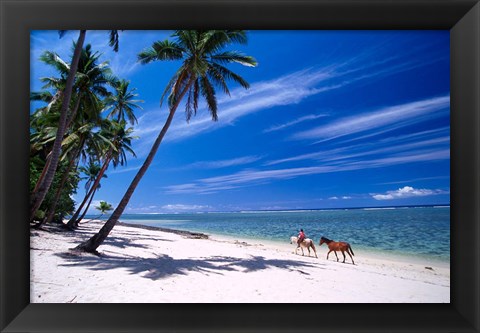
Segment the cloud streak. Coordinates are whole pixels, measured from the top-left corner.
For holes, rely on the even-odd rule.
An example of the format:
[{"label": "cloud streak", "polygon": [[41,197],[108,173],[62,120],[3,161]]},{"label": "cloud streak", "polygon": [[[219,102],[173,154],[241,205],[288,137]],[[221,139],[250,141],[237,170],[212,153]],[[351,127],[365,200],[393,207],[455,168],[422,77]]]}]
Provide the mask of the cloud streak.
[{"label": "cloud streak", "polygon": [[188,193],[205,194],[210,194],[225,190],[230,190],[244,187],[257,185],[274,181],[292,179],[303,176],[338,172],[342,172],[366,169],[380,168],[395,165],[410,163],[419,163],[427,161],[445,160],[450,158],[450,152],[448,148],[442,150],[409,152],[371,160],[354,160],[336,164],[317,166],[290,168],[263,170],[244,170],[231,174],[201,179],[192,183],[168,186],[165,191],[170,194],[184,194]]},{"label": "cloud streak", "polygon": [[190,164],[184,167],[190,169],[217,169],[248,164],[254,163],[263,157],[257,156],[243,156],[245,157],[240,157],[229,159],[224,160],[208,161],[201,161]]},{"label": "cloud streak", "polygon": [[317,139],[329,140],[380,128],[394,124],[396,128],[410,123],[411,121],[418,122],[420,117],[427,115],[434,117],[439,116],[436,112],[449,108],[450,98],[448,95],[413,102],[379,109],[372,112],[340,119],[330,124],[293,134],[291,138],[296,140]]},{"label": "cloud streak", "polygon": [[266,133],[278,131],[298,124],[307,121],[313,120],[328,116],[325,114],[311,114],[313,115],[309,115],[301,117],[289,122],[280,125],[276,125],[264,130],[263,133]]},{"label": "cloud streak", "polygon": [[[411,69],[411,63],[403,63],[400,67],[396,66],[389,68],[380,68],[375,64],[359,64],[357,58],[322,67],[316,69],[308,68],[284,75],[272,80],[256,82],[252,83],[250,89],[236,88],[231,90],[231,95],[218,98],[219,109],[219,121],[213,122],[204,106],[200,105],[199,112],[188,124],[183,117],[176,116],[166,136],[164,141],[181,141],[203,133],[207,133],[224,127],[234,125],[236,121],[243,117],[279,106],[295,105],[312,96],[342,88],[355,82],[380,76],[384,77],[401,71]],[[142,138],[141,148],[138,155],[142,156],[163,126],[168,111],[160,111],[156,109],[147,112],[139,119],[139,123],[136,129]],[[310,115],[267,129],[266,132],[277,131],[305,121],[312,120],[324,115]],[[313,135],[306,133],[298,133],[299,138],[308,137]],[[421,109],[422,105],[410,105],[407,107]],[[390,110],[394,113],[400,115],[402,110]],[[357,75],[359,71],[367,73]],[[379,119],[373,119],[369,122],[375,121]],[[384,119],[388,119],[387,115]]]}]

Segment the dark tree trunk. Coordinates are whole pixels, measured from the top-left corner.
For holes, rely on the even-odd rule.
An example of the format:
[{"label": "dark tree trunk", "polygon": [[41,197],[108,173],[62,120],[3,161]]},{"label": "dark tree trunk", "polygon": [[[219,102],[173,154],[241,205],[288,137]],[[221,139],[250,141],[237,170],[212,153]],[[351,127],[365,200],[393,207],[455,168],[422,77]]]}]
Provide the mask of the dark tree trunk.
[{"label": "dark tree trunk", "polygon": [[69,106],[73,89],[74,82],[82,49],[86,34],[86,30],[81,30],[75,47],[74,53],[63,96],[62,104],[57,132],[51,154],[51,160],[49,164],[45,166],[47,169],[44,179],[38,187],[38,190],[32,193],[30,209],[30,222],[34,219],[36,212],[42,203],[52,183],[58,164],[61,151],[61,145],[66,129],[66,124]]},{"label": "dark tree trunk", "polygon": [[94,197],[98,189],[98,187],[97,187],[90,197],[89,201],[84,210],[82,214],[74,223],[75,227],[78,227],[80,221],[83,219],[87,212],[89,208],[90,207]]},{"label": "dark tree trunk", "polygon": [[[74,229],[79,216],[82,211],[83,208],[89,199],[90,197],[96,189],[108,166],[110,162],[110,157],[108,157],[101,169],[98,175],[90,189],[79,207],[75,213],[69,221],[68,220],[67,226],[68,228],[73,230]],[[109,151],[108,156],[111,155],[111,151]]]},{"label": "dark tree trunk", "polygon": [[[42,173],[37,181],[36,185],[33,191],[34,193],[38,191],[39,187],[44,181],[48,168],[49,170],[49,166],[51,159],[51,154],[48,154],[47,157],[46,163],[42,171]],[[71,128],[70,127],[75,117],[80,104],[80,99],[78,99],[74,108],[70,115],[68,120],[67,120],[65,129]]]},{"label": "dark tree trunk", "polygon": [[37,182],[33,191],[33,193],[37,192],[39,188],[39,186],[43,183],[45,176],[50,164],[51,158],[51,154],[47,154],[45,164],[41,174]]},{"label": "dark tree trunk", "polygon": [[126,207],[129,201],[140,181],[148,169],[153,160],[158,149],[167,131],[170,126],[176,111],[180,102],[193,83],[192,79],[179,96],[175,104],[171,109],[164,125],[153,145],[144,163],[137,173],[120,202],[110,217],[98,233],[97,233],[88,240],[78,245],[78,246],[74,249],[92,253],[96,253],[96,249],[102,244],[118,221]]},{"label": "dark tree trunk", "polygon": [[76,115],[78,111],[81,99],[79,97],[78,99],[75,106],[70,115],[67,121],[67,123],[66,128],[70,128],[72,124],[75,119]]},{"label": "dark tree trunk", "polygon": [[80,151],[78,148],[74,155],[75,157],[72,158],[67,169],[64,174],[55,195],[53,203],[52,203],[47,212],[46,216],[40,223],[35,226],[35,228],[40,228],[42,225],[47,224],[51,222],[55,214],[55,210],[59,200],[65,184],[76,159],[77,152]]}]

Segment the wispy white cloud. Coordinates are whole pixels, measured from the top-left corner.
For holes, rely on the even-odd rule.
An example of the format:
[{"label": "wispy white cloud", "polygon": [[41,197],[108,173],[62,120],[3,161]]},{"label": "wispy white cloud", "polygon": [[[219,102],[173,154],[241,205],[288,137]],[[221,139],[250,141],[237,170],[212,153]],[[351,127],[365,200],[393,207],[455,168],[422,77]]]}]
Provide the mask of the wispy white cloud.
[{"label": "wispy white cloud", "polygon": [[409,121],[418,121],[420,117],[428,114],[434,117],[439,115],[434,113],[449,108],[450,96],[442,96],[413,102],[379,109],[372,112],[339,119],[327,125],[321,126],[308,130],[296,133],[292,135],[292,139],[319,139],[328,140],[384,127],[388,125],[405,126],[402,122]]},{"label": "wispy white cloud", "polygon": [[[369,143],[365,143],[320,151],[311,153],[298,155],[276,160],[270,161],[264,164],[265,166],[297,161],[312,160],[326,162],[350,160],[354,158],[369,156],[388,153],[396,153],[404,151],[408,151],[411,153],[415,153],[415,149],[427,147],[433,152],[437,151],[443,147],[447,146],[450,142],[450,137],[448,136],[436,138],[403,144],[389,140],[383,140],[379,142]],[[406,136],[398,139],[400,143],[406,138],[411,136]],[[390,144],[386,147],[382,147],[383,144]]]},{"label": "wispy white cloud", "polygon": [[257,161],[263,157],[257,156],[245,156],[229,159],[224,160],[208,161],[199,161],[185,166],[185,168],[213,169],[217,169],[235,166],[250,164]]},{"label": "wispy white cloud", "polygon": [[254,185],[275,180],[287,179],[291,179],[299,176],[311,174],[329,172],[333,171],[333,167],[321,167],[292,168],[290,169],[266,170],[244,170],[233,174],[208,178],[202,179],[197,182],[193,183],[168,186],[166,189],[168,193],[176,194],[185,193],[201,193],[206,194],[248,186]]},{"label": "wispy white cloud", "polygon": [[[391,75],[397,71],[407,69],[391,68],[393,69],[378,68],[373,64],[360,64],[355,60],[343,61],[316,69],[308,68],[292,73],[284,75],[272,80],[256,82],[252,83],[250,89],[236,88],[231,90],[230,96],[218,97],[219,111],[219,121],[213,122],[204,107],[200,106],[198,114],[188,124],[183,117],[176,116],[166,136],[164,141],[178,141],[187,139],[200,134],[210,132],[223,127],[234,125],[236,121],[245,116],[279,106],[294,105],[299,103],[309,97],[344,87],[354,82],[377,76]],[[138,155],[142,157],[142,152],[146,153],[149,146],[163,126],[167,114],[166,110],[151,109],[144,112],[136,129],[142,138],[142,146]],[[297,119],[289,123],[277,126],[266,131],[278,130],[304,121],[313,120],[319,114]],[[369,73],[355,76],[356,72],[362,70]],[[402,110],[391,110],[400,114]],[[419,109],[423,106],[419,105],[416,108]],[[412,109],[416,105],[410,105]],[[306,134],[298,134],[302,137]],[[182,110],[181,106],[178,111]]]},{"label": "wispy white cloud", "polygon": [[187,193],[208,194],[214,193],[225,190],[230,190],[244,187],[257,185],[279,180],[293,179],[298,177],[310,175],[378,168],[409,163],[419,163],[427,161],[431,162],[450,158],[450,149],[442,149],[444,150],[426,151],[421,150],[413,152],[403,153],[371,160],[353,160],[348,162],[328,165],[279,169],[261,170],[244,170],[231,174],[201,179],[193,183],[174,185],[166,187],[167,194],[183,194]]},{"label": "wispy white cloud", "polygon": [[282,130],[289,127],[293,126],[306,121],[313,120],[323,117],[327,117],[327,114],[310,114],[312,115],[307,115],[296,119],[286,123],[279,125],[275,125],[269,128],[264,130],[263,133],[267,133]]},{"label": "wispy white cloud", "polygon": [[137,165],[135,166],[127,167],[123,167],[119,168],[109,171],[109,174],[116,174],[129,172],[134,171],[136,171],[140,169],[141,165]]},{"label": "wispy white cloud", "polygon": [[374,194],[370,195],[376,200],[386,200],[401,199],[414,197],[433,196],[431,195],[447,194],[448,191],[437,189],[434,190],[430,189],[416,189],[410,186],[406,186],[392,191],[388,191],[384,194]]}]

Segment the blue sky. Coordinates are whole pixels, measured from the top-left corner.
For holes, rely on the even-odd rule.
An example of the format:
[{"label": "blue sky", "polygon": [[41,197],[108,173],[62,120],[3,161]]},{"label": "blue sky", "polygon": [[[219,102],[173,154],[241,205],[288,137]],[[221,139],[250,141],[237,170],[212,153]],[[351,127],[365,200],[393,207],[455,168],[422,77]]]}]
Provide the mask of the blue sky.
[{"label": "blue sky", "polygon": [[[249,41],[247,45],[236,45],[231,48],[254,56],[260,64],[255,69],[235,64],[229,67],[252,84],[248,91],[231,83],[231,97],[218,92],[219,120],[213,123],[202,104],[197,115],[187,124],[183,110],[179,110],[150,168],[134,194],[125,213],[160,213],[273,209],[302,209],[432,204],[450,204],[450,166],[449,31],[248,31]],[[132,145],[138,156],[130,158],[127,165],[116,169],[110,167],[94,202],[104,200],[116,206],[142,163],[166,118],[168,111],[159,101],[164,88],[179,64],[175,62],[159,62],[143,65],[136,62],[136,55],[154,42],[170,37],[170,31],[125,31],[120,34],[120,49],[117,54],[109,49],[107,31],[88,31],[86,42],[103,54],[101,60],[108,60],[115,74],[130,81],[144,103],[136,115],[139,121],[134,133],[140,138]],[[31,35],[31,90],[38,91],[42,85],[38,78],[56,74],[37,60],[44,50],[56,51],[63,59],[69,59],[73,42],[79,33],[72,31],[59,40],[57,31],[34,31]],[[85,192],[81,185],[75,199],[80,202]]]}]

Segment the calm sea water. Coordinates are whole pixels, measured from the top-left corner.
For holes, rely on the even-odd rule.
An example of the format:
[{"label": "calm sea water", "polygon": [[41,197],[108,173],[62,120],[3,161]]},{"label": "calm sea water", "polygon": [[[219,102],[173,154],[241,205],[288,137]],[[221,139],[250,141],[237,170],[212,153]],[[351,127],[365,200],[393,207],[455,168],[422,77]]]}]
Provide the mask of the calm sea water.
[{"label": "calm sea water", "polygon": [[450,207],[426,207],[400,208],[328,210],[302,211],[278,211],[178,214],[126,214],[121,217],[122,222],[155,226],[249,239],[262,239],[285,244],[289,242],[290,236],[297,234],[300,228],[304,229],[308,237],[313,239],[317,245],[320,237],[324,236],[331,239],[348,241],[354,249],[359,248],[369,251],[378,251],[386,253],[433,258],[448,262],[450,258]]}]

